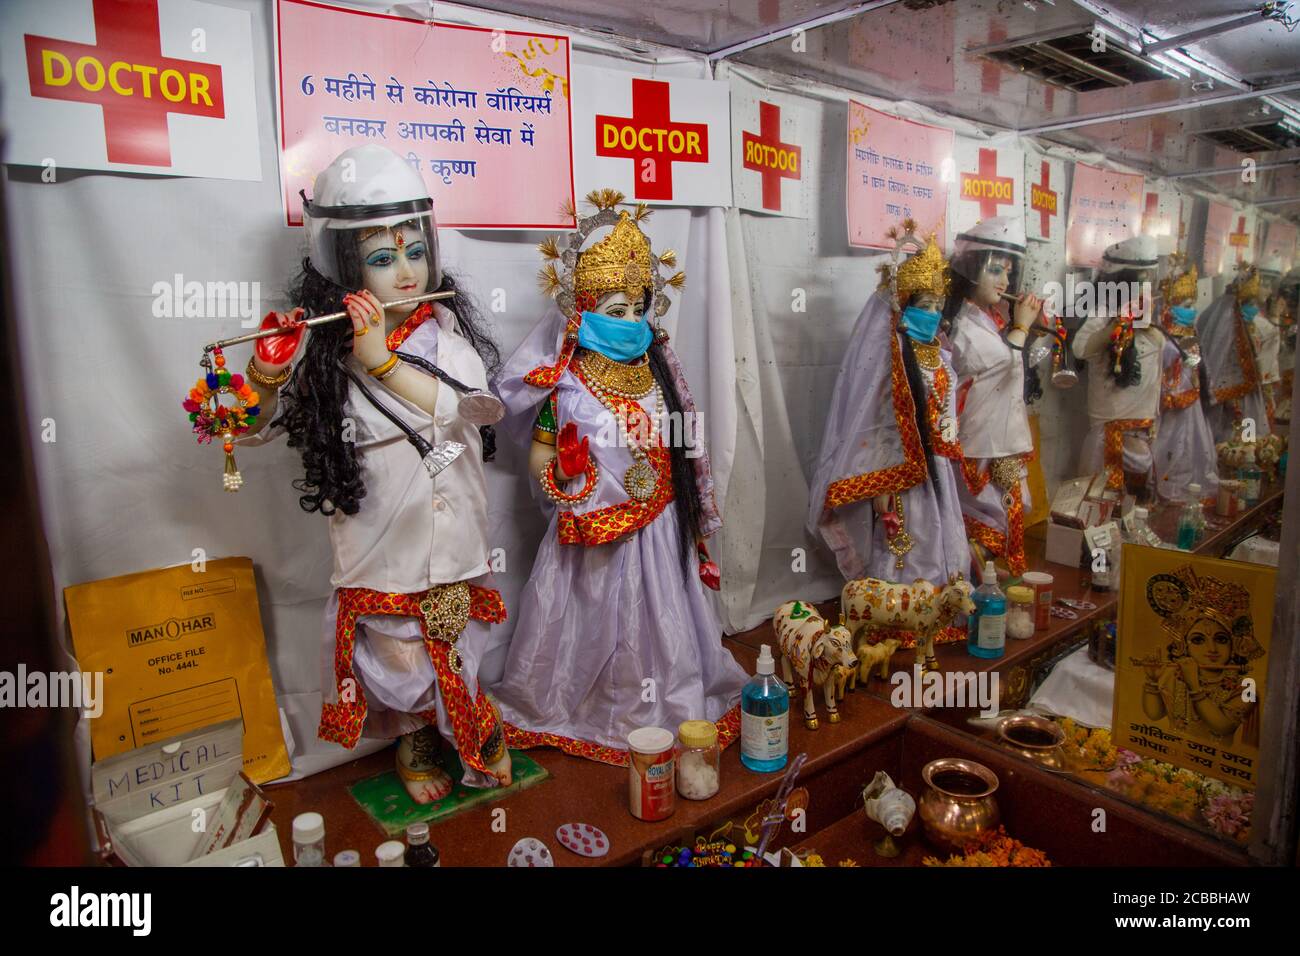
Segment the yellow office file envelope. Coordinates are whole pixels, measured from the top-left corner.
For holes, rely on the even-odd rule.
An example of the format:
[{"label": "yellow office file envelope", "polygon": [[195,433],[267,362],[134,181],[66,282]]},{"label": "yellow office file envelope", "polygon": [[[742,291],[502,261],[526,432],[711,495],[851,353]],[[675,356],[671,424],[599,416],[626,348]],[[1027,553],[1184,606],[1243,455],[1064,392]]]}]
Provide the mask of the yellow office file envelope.
[{"label": "yellow office file envelope", "polygon": [[261,624],[252,563],[248,557],[208,561],[203,572],[186,565],[143,572],[67,587],[64,594],[74,648],[82,671],[103,673],[103,713],[89,722],[96,761],[234,718],[244,721],[243,769],[256,784],[276,779],[290,772]]}]

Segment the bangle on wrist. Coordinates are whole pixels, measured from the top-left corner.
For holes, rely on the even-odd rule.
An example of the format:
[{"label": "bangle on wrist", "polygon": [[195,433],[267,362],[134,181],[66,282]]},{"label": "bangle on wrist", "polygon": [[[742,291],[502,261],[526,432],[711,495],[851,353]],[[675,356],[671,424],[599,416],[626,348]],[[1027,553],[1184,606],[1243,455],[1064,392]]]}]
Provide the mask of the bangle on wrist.
[{"label": "bangle on wrist", "polygon": [[390,354],[388,358],[378,366],[367,370],[368,374],[374,378],[382,380],[395,371],[400,360],[396,354]]},{"label": "bangle on wrist", "polygon": [[589,457],[584,473],[585,481],[583,488],[576,494],[570,495],[560,490],[557,485],[554,473],[554,467],[558,460],[558,455],[548,461],[538,477],[543,493],[556,504],[572,506],[584,503],[593,495],[597,485],[599,473],[593,457]]},{"label": "bangle on wrist", "polygon": [[273,377],[267,376],[257,369],[254,358],[250,358],[246,370],[247,377],[256,384],[268,389],[279,389],[288,379],[292,373],[292,366],[288,365],[277,375]]}]

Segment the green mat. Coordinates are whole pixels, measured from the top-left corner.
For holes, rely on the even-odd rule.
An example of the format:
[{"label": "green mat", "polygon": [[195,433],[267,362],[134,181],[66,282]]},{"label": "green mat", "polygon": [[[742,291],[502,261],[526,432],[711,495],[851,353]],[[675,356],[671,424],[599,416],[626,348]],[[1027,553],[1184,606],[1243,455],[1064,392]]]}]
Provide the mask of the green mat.
[{"label": "green mat", "polygon": [[409,824],[420,822],[434,823],[474,806],[493,801],[541,782],[549,776],[547,771],[524,753],[510,750],[514,782],[509,787],[481,789],[467,787],[459,782],[464,770],[456,752],[445,747],[439,758],[439,763],[455,783],[451,792],[443,799],[430,804],[418,804],[411,800],[395,771],[391,770],[357,782],[349,788],[350,794],[390,838],[401,835]]}]

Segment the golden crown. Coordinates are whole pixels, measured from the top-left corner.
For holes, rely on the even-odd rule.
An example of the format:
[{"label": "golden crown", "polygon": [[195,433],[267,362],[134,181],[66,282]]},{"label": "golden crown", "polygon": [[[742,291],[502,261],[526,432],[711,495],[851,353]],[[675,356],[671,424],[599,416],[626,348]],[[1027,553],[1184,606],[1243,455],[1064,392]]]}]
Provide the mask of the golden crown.
[{"label": "golden crown", "polygon": [[886,235],[895,242],[895,258],[900,255],[904,244],[909,243],[922,247],[900,264],[893,266],[885,264],[880,267],[881,285],[892,289],[897,307],[902,309],[913,295],[928,292],[943,298],[947,297],[951,282],[951,275],[948,264],[937,244],[934,233],[930,235],[923,245],[915,234],[916,224],[914,220],[905,219],[900,226],[891,227]]},{"label": "golden crown", "polygon": [[1162,296],[1166,305],[1172,305],[1197,297],[1198,270],[1194,264],[1189,265],[1187,257],[1181,253],[1174,253],[1169,258],[1169,274],[1159,283]]},{"label": "golden crown", "polygon": [[1237,266],[1238,275],[1235,284],[1235,297],[1238,305],[1259,297],[1261,285],[1258,268],[1251,264],[1243,262]]},{"label": "golden crown", "polygon": [[1196,621],[1203,618],[1215,621],[1231,635],[1234,654],[1249,660],[1255,659],[1264,653],[1253,637],[1253,623],[1250,612],[1251,600],[1248,590],[1241,585],[1225,581],[1209,575],[1198,575],[1191,565],[1184,565],[1171,573],[1159,577],[1174,584],[1181,593],[1182,601],[1156,609],[1166,617],[1163,626],[1181,647],[1188,631]]},{"label": "golden crown", "polygon": [[[595,214],[581,218],[563,251],[557,237],[550,237],[537,247],[544,257],[551,260],[539,273],[543,290],[557,299],[562,311],[569,315],[586,307],[593,307],[598,297],[611,292],[624,291],[630,303],[639,300],[648,289],[655,294],[655,315],[663,315],[670,304],[663,290],[664,285],[681,288],[686,276],[680,271],[667,279],[660,274],[659,265],[673,267],[676,262],[675,252],[668,250],[657,256],[637,223],[649,217],[650,211],[643,202],[632,212],[615,210],[626,198],[617,190],[603,189],[590,192],[585,200],[597,210]],[[593,231],[606,226],[614,226],[611,234],[584,251],[582,245]],[[565,213],[576,217],[576,212],[570,208]]]}]

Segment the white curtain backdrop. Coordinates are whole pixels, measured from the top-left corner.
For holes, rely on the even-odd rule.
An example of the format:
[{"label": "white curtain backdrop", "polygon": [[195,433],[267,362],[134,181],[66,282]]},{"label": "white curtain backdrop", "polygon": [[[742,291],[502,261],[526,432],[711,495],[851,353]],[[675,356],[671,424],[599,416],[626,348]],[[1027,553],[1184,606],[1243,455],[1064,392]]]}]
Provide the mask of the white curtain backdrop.
[{"label": "white curtain backdrop", "polygon": [[[257,315],[287,306],[282,293],[302,260],[303,234],[282,226],[276,146],[271,6],[254,0],[225,0],[252,15],[263,180],[246,182],[59,171],[57,183],[41,183],[38,169],[6,167],[22,350],[35,436],[54,429],[54,441],[38,442],[34,450],[57,587],[191,561],[199,548],[210,558],[247,554],[256,562],[267,647],[297,776],[315,772],[358,755],[317,739],[320,628],[331,566],[325,519],[301,512],[290,482],[301,473],[298,455],[280,443],[237,453],[247,483],[237,496],[222,492],[220,451],[194,443],[180,406],[204,343],[243,332],[239,319],[160,318],[153,315],[154,284],[173,280],[258,283]],[[842,585],[828,552],[806,535],[807,484],[840,358],[860,308],[876,286],[880,256],[847,249],[844,204],[845,92],[724,64],[717,78],[807,106],[813,118],[805,136],[821,145],[821,167],[808,192],[809,219],[781,218],[726,209],[657,209],[645,226],[657,250],[676,248],[688,284],[665,321],[703,414],[725,526],[713,550],[724,570],[720,607],[728,632],[756,626],[784,600],[831,598]],[[539,232],[441,231],[442,256],[490,318],[504,358],[548,306],[537,286]],[[496,462],[488,466],[491,536],[506,560],[497,582],[513,612],[545,525],[524,481],[522,455],[503,438]],[[1081,388],[1071,395],[1050,390],[1040,408],[1049,485],[1073,474],[1076,441],[1084,433]],[[629,52],[606,40],[575,35],[575,62],[682,77],[708,77],[707,63],[676,51]],[[980,128],[921,108],[854,97],[982,140]],[[510,29],[528,21],[438,4],[437,16]],[[480,677],[490,684],[499,677],[512,625],[505,625]],[[1039,280],[1063,279],[1063,263],[1033,262]],[[232,350],[233,365],[243,366],[249,346]],[[806,311],[792,310],[797,288],[806,296]],[[579,196],[604,183],[577,183]]]}]

